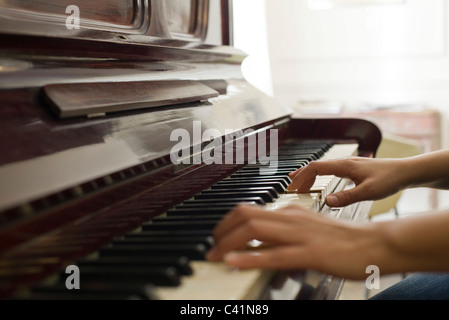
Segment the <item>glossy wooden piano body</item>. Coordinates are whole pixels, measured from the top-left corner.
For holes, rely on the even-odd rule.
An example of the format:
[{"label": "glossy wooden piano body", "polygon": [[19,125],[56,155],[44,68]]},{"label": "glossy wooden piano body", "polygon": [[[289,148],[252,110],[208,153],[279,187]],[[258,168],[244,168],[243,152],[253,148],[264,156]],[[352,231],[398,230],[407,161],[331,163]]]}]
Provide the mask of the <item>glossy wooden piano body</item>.
[{"label": "glossy wooden piano body", "polygon": [[[80,28],[67,28],[74,11],[66,11],[71,1],[10,1],[0,4],[0,186],[0,298],[10,298],[106,246],[114,239],[130,232],[241,168],[243,164],[174,164],[169,157],[176,142],[170,137],[175,130],[184,128],[191,138],[191,156],[207,144],[195,130],[200,126],[201,134],[210,129],[223,133],[251,131],[251,135],[278,129],[279,145],[290,139],[310,139],[359,144],[359,155],[373,156],[380,141],[380,131],[368,121],[350,119],[292,119],[290,110],[245,81],[241,73],[241,64],[246,55],[232,47],[231,2],[226,0],[130,1],[77,1],[80,11]],[[334,278],[303,271],[295,273],[297,280],[313,290],[302,290],[299,297],[321,299],[335,297],[342,283]],[[57,110],[65,102],[89,107],[84,114],[63,118]],[[110,106],[127,96],[126,108],[97,112],[98,99]],[[49,93],[56,86],[68,99],[54,101]],[[194,98],[186,98],[184,87],[193,84]],[[213,97],[203,96],[208,89],[216,93]],[[76,83],[76,94],[69,97]],[[162,92],[168,92],[168,99]]]}]

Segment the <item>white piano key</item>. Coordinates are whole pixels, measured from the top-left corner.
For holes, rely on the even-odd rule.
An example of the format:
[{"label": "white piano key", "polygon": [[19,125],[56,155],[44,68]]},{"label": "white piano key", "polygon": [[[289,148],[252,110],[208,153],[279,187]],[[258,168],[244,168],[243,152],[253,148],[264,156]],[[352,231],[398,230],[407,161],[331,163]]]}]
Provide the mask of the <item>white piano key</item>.
[{"label": "white piano key", "polygon": [[194,272],[193,276],[184,278],[183,283],[179,288],[164,287],[157,288],[156,293],[159,299],[166,300],[248,300],[257,299],[260,293],[272,278],[275,273],[271,271],[253,270],[237,270],[229,267],[223,263],[197,262],[193,262],[192,265]]}]

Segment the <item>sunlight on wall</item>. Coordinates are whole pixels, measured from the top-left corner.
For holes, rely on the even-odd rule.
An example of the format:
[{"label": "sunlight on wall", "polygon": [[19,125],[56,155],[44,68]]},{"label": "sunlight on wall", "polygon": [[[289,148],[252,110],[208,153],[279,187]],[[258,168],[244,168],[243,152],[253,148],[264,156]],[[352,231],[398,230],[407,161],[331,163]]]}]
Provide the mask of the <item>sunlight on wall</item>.
[{"label": "sunlight on wall", "polygon": [[242,67],[243,73],[246,79],[253,85],[267,94],[273,96],[273,91],[269,58],[268,51],[268,46],[266,26],[266,12],[265,1],[257,0],[235,0],[233,4],[234,8],[234,46],[242,50],[248,54],[248,58],[245,61]]}]

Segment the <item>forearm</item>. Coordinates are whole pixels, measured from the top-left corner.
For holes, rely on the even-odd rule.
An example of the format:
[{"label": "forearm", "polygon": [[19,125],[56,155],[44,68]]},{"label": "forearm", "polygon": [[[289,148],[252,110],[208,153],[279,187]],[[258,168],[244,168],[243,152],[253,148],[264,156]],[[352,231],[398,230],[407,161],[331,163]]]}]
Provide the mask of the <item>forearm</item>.
[{"label": "forearm", "polygon": [[[240,269],[256,268],[293,270],[312,269],[346,279],[366,279],[366,267],[377,264],[382,274],[422,271],[449,271],[449,211],[440,213],[380,222],[353,223],[336,220],[296,206],[290,206],[269,212],[258,206],[239,206],[226,216],[214,230],[215,244],[208,255],[208,259],[215,262],[223,260],[231,266]],[[243,250],[251,239],[257,239],[265,244],[256,254],[251,250]]]},{"label": "forearm", "polygon": [[403,160],[404,165],[403,169],[407,177],[404,187],[427,187],[443,189],[449,189],[449,150],[445,150],[443,151],[433,152],[418,156],[409,158]]},{"label": "forearm", "polygon": [[374,232],[381,236],[378,237],[380,245],[380,249],[376,251],[380,253],[377,259],[381,272],[386,273],[426,271],[449,271],[449,210],[444,212],[427,214],[414,217],[400,219],[393,221],[387,221],[373,224]]}]

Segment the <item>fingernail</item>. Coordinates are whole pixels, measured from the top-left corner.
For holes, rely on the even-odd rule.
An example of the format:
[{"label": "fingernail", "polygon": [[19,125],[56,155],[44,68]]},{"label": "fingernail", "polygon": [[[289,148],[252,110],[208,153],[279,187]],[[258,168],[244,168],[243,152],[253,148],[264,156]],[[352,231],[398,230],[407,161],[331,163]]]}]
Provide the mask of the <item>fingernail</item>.
[{"label": "fingernail", "polygon": [[224,261],[227,263],[232,265],[233,264],[237,261],[238,261],[239,255],[237,253],[231,252],[224,256]]},{"label": "fingernail", "polygon": [[333,207],[337,207],[338,205],[338,199],[337,197],[333,195],[330,195],[326,197],[326,204],[327,202],[328,206]]},{"label": "fingernail", "polygon": [[293,183],[293,181],[287,188],[288,191],[295,191],[302,187],[303,183],[304,182],[299,182],[297,186],[294,186]]}]

